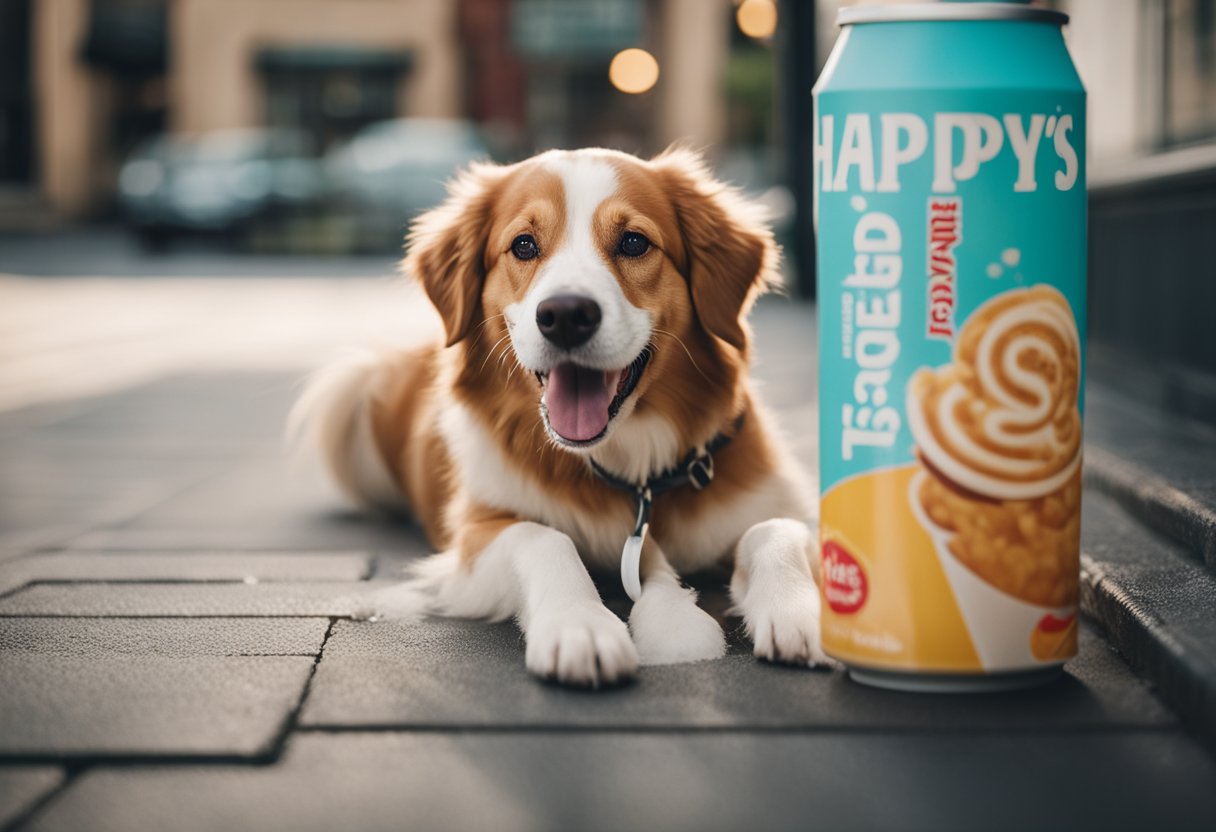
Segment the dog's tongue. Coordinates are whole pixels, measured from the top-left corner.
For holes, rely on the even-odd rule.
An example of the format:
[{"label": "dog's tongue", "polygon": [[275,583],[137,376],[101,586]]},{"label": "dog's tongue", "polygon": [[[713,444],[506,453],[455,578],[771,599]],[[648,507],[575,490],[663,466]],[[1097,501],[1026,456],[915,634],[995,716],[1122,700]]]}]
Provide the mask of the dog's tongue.
[{"label": "dog's tongue", "polygon": [[561,437],[571,441],[585,441],[593,439],[603,432],[609,422],[609,409],[614,393],[616,373],[584,368],[566,362],[553,368],[549,375],[544,397],[550,425]]}]

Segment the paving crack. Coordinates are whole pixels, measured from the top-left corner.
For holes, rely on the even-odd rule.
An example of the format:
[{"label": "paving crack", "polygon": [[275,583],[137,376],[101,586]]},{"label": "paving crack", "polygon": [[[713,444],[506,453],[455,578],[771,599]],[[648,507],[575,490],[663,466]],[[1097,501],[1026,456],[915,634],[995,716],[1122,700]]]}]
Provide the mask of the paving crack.
[{"label": "paving crack", "polygon": [[316,654],[314,662],[305,681],[298,701],[285,720],[282,730],[273,743],[268,762],[277,761],[281,756],[291,735],[299,728],[300,715],[310,693],[312,684],[320,663],[323,658],[325,648],[333,633],[336,623],[343,618],[335,616],[330,616],[328,625]]},{"label": "paving crack", "polygon": [[0,832],[11,832],[20,828],[40,812],[48,806],[68,789],[85,769],[84,766],[68,764],[64,766],[63,776],[59,784],[42,795],[10,820],[9,823],[0,828]]}]

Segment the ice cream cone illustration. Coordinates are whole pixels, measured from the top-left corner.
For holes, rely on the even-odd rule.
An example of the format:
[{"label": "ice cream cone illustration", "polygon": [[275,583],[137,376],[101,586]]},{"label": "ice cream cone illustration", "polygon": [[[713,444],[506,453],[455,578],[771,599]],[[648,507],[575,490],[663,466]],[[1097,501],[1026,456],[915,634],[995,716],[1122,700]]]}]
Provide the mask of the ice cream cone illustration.
[{"label": "ice cream cone illustration", "polygon": [[1038,286],[1002,293],[976,309],[961,329],[952,364],[919,371],[908,386],[908,415],[922,470],[913,480],[908,497],[921,525],[930,533],[986,669],[1025,666],[1028,661],[1060,662],[1075,650],[1079,556],[1081,421],[1078,406],[1080,347],[1075,321],[1065,298],[1052,287]]}]

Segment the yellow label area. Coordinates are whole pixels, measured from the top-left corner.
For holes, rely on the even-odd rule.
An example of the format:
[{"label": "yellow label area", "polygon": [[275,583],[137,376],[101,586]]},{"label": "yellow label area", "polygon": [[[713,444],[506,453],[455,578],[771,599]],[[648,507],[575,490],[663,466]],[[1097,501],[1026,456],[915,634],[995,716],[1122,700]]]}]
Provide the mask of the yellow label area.
[{"label": "yellow label area", "polygon": [[823,497],[821,511],[821,543],[823,548],[822,615],[824,649],[833,657],[861,666],[936,672],[977,672],[983,668],[930,535],[921,527],[908,502],[910,482],[920,468],[914,464],[860,475],[835,485]]}]

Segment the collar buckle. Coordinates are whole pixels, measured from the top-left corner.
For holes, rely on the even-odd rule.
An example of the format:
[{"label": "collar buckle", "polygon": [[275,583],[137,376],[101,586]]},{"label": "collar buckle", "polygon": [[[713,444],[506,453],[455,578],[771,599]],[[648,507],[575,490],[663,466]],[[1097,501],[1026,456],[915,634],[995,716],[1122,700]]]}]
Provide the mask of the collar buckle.
[{"label": "collar buckle", "polygon": [[747,411],[743,411],[735,420],[731,433],[719,433],[707,443],[691,452],[687,462],[680,461],[670,470],[648,478],[641,484],[632,483],[607,471],[592,458],[588,459],[591,470],[602,481],[613,488],[632,493],[636,508],[634,532],[626,541],[621,560],[622,582],[629,597],[636,602],[640,595],[641,590],[640,569],[641,552],[648,530],[653,500],[656,496],[687,484],[701,492],[714,480],[714,462],[712,454],[727,445],[740,429]]},{"label": "collar buckle", "polygon": [[712,455],[706,451],[689,462],[686,470],[689,480],[689,484],[698,491],[702,490],[712,482],[714,475],[714,464]]}]

